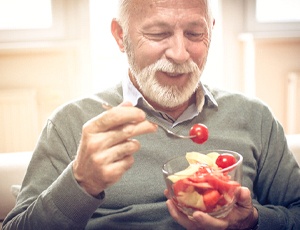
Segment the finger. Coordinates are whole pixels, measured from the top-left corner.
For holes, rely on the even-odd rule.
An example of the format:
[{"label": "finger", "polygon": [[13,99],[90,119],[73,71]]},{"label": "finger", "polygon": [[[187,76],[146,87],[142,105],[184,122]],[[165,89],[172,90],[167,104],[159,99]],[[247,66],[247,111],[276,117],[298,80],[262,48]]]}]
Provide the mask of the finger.
[{"label": "finger", "polygon": [[133,106],[131,102],[127,101],[125,101],[123,102],[117,106]]},{"label": "finger", "polygon": [[206,213],[199,211],[197,211],[193,213],[193,219],[198,227],[204,229],[216,230],[227,229],[228,225],[228,223],[226,220],[215,218]]},{"label": "finger", "polygon": [[134,162],[134,160],[133,155],[128,155],[121,160],[114,163],[100,166],[98,168],[94,168],[94,170],[92,170],[92,175],[84,178],[88,179],[86,180],[84,179],[79,181],[79,184],[83,187],[84,187],[87,192],[92,195],[96,195],[118,181],[127,170],[130,169]]},{"label": "finger", "polygon": [[246,187],[241,187],[237,190],[236,197],[237,201],[237,205],[244,207],[248,207],[252,208],[252,203],[251,194],[250,190]]},{"label": "finger", "polygon": [[135,107],[129,106],[118,106],[104,112],[94,118],[87,123],[87,131],[92,133],[103,132],[104,132],[117,127],[124,124],[129,123],[138,123],[145,120],[146,116],[144,112],[141,110]]},{"label": "finger", "polygon": [[234,227],[236,226],[240,228],[248,228],[256,225],[258,220],[258,214],[257,209],[253,206],[252,202],[251,193],[249,189],[245,187],[241,187],[237,192],[236,196],[237,200],[236,207],[238,208],[240,217],[239,221],[236,221],[236,218],[234,218],[235,222],[233,222],[232,226]]},{"label": "finger", "polygon": [[133,155],[126,155],[120,160],[116,161],[110,165],[111,168],[113,173],[116,175],[120,175],[120,177],[127,171],[131,168],[134,163],[134,159]]},{"label": "finger", "polygon": [[131,167],[134,161],[133,157],[133,153],[139,149],[140,145],[137,140],[129,140],[121,144],[110,149],[93,153],[92,156],[87,158],[87,154],[78,155],[73,164],[73,169],[74,175],[76,179],[85,189],[89,193],[95,195],[109,186],[119,180],[123,173]]},{"label": "finger", "polygon": [[170,214],[176,222],[180,224],[182,226],[187,229],[196,229],[197,225],[186,216],[188,215],[186,215],[179,210],[173,202],[172,200],[168,199],[166,202],[167,207]]},{"label": "finger", "polygon": [[164,191],[164,195],[165,195],[167,199],[171,199],[171,197],[170,193],[168,189],[165,189]]},{"label": "finger", "polygon": [[97,154],[97,161],[102,163],[103,164],[110,164],[115,162],[120,161],[129,156],[132,155],[139,150],[140,146],[140,144],[137,140],[133,139],[132,139],[124,141],[124,142],[107,149],[104,154],[102,151],[101,153]]},{"label": "finger", "polygon": [[107,181],[107,185],[112,184],[118,181],[121,176],[128,170],[133,166],[134,160],[133,154],[139,149],[140,145],[138,141],[136,140],[128,140],[126,142],[105,151],[105,154],[102,153],[97,155],[100,157],[97,159],[103,166],[104,164],[104,170],[101,171],[101,176],[109,180]]},{"label": "finger", "polygon": [[91,134],[87,135],[90,140],[89,145],[90,151],[94,152],[102,149],[106,149],[116,145],[124,142],[136,136],[144,134],[149,133],[155,132],[157,130],[157,126],[150,122],[146,120],[144,121],[139,123],[133,124],[126,124],[122,126],[117,127],[116,129],[98,133],[94,134]]},{"label": "finger", "polygon": [[122,158],[122,160],[117,161],[111,164],[107,165],[100,171],[99,176],[101,179],[101,183],[105,183],[105,187],[102,189],[104,189],[113,184],[117,182],[122,176],[125,172],[131,168],[134,162],[134,158],[133,155],[127,155],[126,157]]}]

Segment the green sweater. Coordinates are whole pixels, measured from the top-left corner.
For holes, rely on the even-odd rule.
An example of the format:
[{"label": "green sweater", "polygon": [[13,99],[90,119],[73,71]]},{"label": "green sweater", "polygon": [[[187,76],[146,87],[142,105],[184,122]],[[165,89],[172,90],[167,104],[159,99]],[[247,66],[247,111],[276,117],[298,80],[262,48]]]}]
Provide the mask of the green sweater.
[{"label": "green sweater", "polygon": [[[123,101],[121,84],[116,87],[96,95],[69,103],[58,109],[49,119],[39,139],[17,200],[17,205],[7,217],[4,223],[3,229],[61,229],[164,229],[183,229],[170,216],[167,209],[163,192],[166,187],[163,178],[161,169],[164,162],[176,156],[183,155],[188,151],[197,151],[213,149],[224,149],[236,151],[242,154],[244,158],[243,169],[243,185],[247,187],[252,191],[253,201],[259,212],[259,229],[281,230],[286,229],[300,229],[300,170],[287,145],[282,127],[274,118],[267,106],[255,99],[250,99],[244,96],[214,89],[209,89],[218,104],[218,107],[205,103],[202,112],[196,117],[175,127],[174,131],[183,134],[187,134],[191,126],[196,123],[204,123],[209,129],[209,140],[201,145],[196,144],[189,140],[177,139],[169,135],[160,128],[156,133],[148,134],[137,137],[141,144],[141,149],[134,155],[135,162],[132,168],[126,172],[120,181],[105,191],[105,197],[95,198],[89,195],[77,184],[72,173],[72,162],[76,154],[81,134],[82,125],[88,120],[102,112],[101,99],[115,106]],[[148,115],[148,119],[160,123],[158,119],[152,116],[144,109]]]}]

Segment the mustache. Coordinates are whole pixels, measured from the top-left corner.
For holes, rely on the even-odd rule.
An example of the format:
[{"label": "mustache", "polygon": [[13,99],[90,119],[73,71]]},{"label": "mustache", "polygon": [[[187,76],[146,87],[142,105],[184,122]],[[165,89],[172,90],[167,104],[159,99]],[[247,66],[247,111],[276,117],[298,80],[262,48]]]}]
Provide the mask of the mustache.
[{"label": "mustache", "polygon": [[198,66],[192,61],[190,60],[182,64],[179,64],[173,63],[168,60],[164,59],[161,59],[149,66],[148,67],[150,71],[159,71],[171,73],[177,73],[181,74],[194,72],[199,70]]}]

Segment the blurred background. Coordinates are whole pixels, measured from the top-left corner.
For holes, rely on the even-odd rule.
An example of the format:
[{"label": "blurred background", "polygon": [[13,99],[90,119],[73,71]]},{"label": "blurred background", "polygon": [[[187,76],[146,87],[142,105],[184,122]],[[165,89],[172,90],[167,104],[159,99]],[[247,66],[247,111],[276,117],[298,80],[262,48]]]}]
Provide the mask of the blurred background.
[{"label": "blurred background", "polygon": [[[126,56],[119,51],[110,31],[110,22],[115,13],[117,0],[104,1],[96,0],[0,0],[0,152],[29,151],[33,150],[38,137],[48,117],[59,105],[87,94],[93,93],[115,84],[121,80],[127,72]],[[269,105],[275,116],[283,126],[287,134],[300,133],[300,0],[211,0],[216,21],[207,67],[202,78],[203,82],[214,86],[244,93],[252,97],[258,97]]]}]

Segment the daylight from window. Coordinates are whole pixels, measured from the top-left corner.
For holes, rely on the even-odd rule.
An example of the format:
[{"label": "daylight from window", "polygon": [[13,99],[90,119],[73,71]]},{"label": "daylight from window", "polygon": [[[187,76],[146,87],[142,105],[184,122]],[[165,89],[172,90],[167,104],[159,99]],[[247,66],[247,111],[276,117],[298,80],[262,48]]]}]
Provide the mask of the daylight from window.
[{"label": "daylight from window", "polygon": [[36,29],[46,29],[52,27],[52,13],[51,0],[0,0],[0,30],[13,30]]},{"label": "daylight from window", "polygon": [[258,22],[274,23],[275,22],[299,22],[300,20],[300,0],[257,0],[256,3],[256,17]]}]

